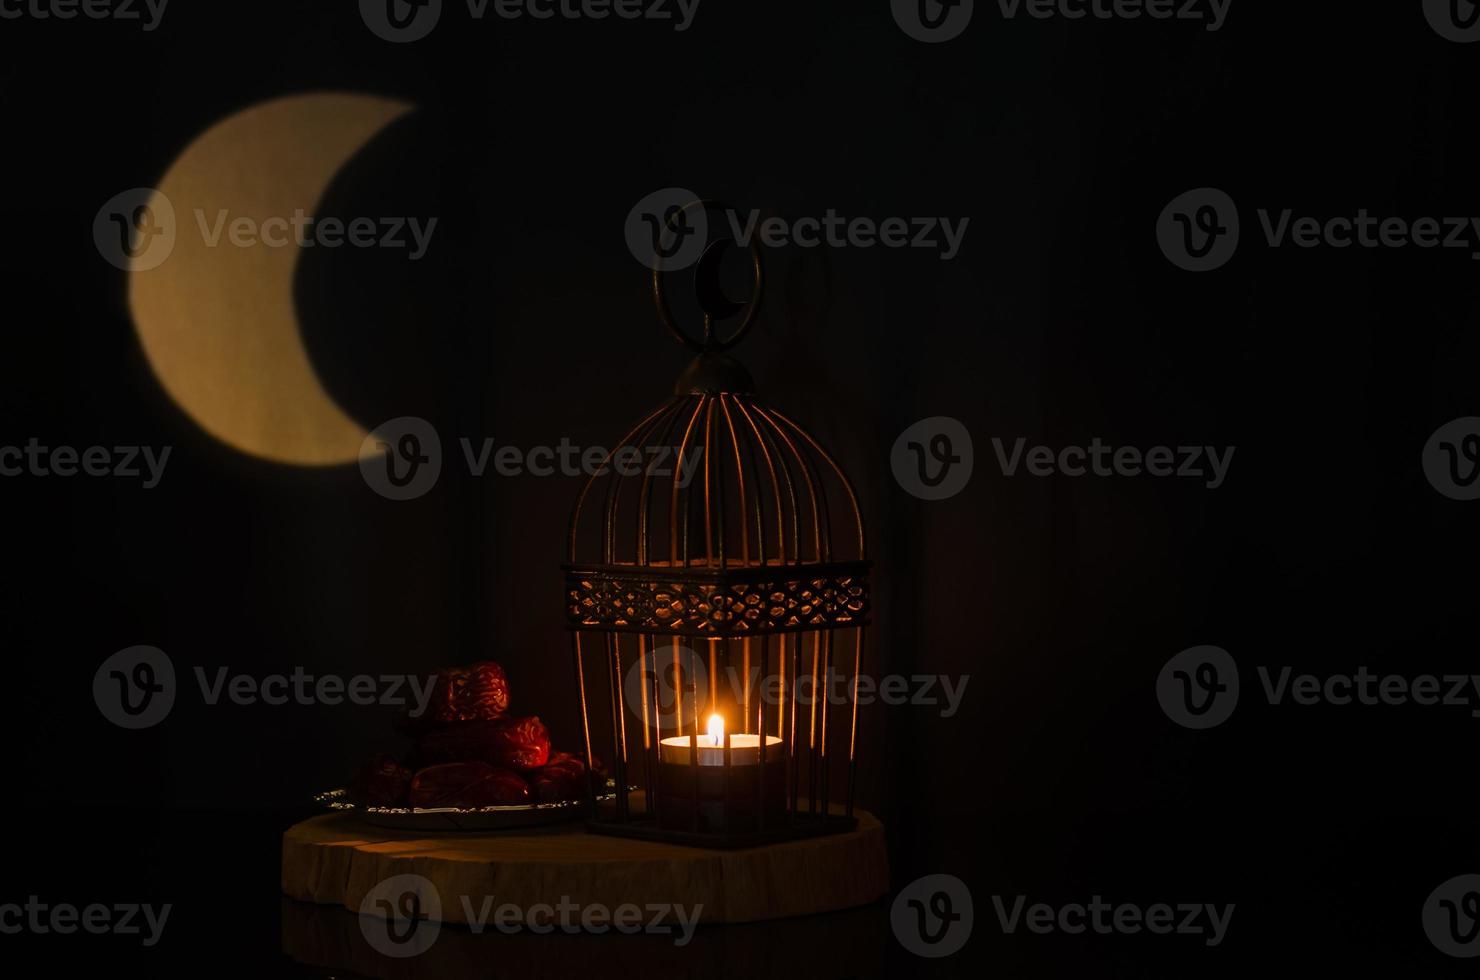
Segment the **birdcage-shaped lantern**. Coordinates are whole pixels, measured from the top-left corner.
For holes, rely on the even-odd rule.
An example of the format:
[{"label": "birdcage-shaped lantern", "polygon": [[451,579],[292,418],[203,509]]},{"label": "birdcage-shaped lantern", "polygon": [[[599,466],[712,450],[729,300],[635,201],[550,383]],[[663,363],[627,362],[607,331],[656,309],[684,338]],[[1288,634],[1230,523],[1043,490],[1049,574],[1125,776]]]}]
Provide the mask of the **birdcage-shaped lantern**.
[{"label": "birdcage-shaped lantern", "polygon": [[[659,267],[652,274],[659,319],[697,355],[669,399],[628,431],[580,493],[571,518],[565,595],[588,759],[592,759],[588,827],[597,832],[717,847],[734,847],[852,829],[858,758],[857,684],[864,661],[870,594],[864,527],[854,488],[834,458],[799,423],[757,399],[748,372],[725,352],[748,332],[760,305],[763,277],[760,249],[752,243],[753,291],[742,313],[714,300],[714,245],[695,266],[703,339],[691,338],[675,325]],[[740,323],[722,340],[716,325],[724,313],[741,314]]]}]

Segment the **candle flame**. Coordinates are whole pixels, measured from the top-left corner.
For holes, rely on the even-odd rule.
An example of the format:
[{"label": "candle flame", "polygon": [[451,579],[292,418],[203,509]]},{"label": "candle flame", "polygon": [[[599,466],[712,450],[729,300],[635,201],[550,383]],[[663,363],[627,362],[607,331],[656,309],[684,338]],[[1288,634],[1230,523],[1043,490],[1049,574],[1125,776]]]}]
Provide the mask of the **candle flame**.
[{"label": "candle flame", "polygon": [[709,738],[712,739],[715,745],[719,745],[723,743],[724,733],[724,724],[722,716],[717,713],[710,715],[707,724],[707,733]]}]

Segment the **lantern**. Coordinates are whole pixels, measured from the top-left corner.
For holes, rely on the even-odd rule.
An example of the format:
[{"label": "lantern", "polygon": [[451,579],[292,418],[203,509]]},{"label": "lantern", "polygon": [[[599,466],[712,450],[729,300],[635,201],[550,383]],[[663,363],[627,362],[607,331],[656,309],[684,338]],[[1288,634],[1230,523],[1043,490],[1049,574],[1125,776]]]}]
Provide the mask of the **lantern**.
[{"label": "lantern", "polygon": [[[857,681],[863,662],[870,597],[864,528],[853,486],[834,458],[799,424],[756,398],[749,372],[726,353],[747,334],[761,303],[763,279],[761,252],[752,242],[753,291],[747,304],[731,304],[717,287],[717,263],[729,242],[711,243],[695,267],[703,337],[692,338],[676,325],[665,294],[662,267],[652,273],[658,319],[696,355],[670,398],[629,430],[580,492],[571,517],[565,595],[588,759],[600,760],[609,778],[588,780],[591,831],[713,847],[743,846],[852,828],[858,745]],[[716,321],[744,312],[727,338],[720,338]]]}]

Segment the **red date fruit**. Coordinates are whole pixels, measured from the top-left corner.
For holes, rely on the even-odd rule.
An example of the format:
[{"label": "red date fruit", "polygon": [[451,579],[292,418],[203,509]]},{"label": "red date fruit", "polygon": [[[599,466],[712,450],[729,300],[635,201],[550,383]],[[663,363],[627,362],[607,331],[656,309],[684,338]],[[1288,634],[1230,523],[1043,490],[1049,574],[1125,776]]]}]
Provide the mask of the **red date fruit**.
[{"label": "red date fruit", "polygon": [[506,714],[510,700],[509,688],[502,666],[486,660],[467,667],[452,667],[440,669],[432,680],[432,687],[426,704],[416,706],[423,709],[414,715],[410,707],[404,709],[395,717],[394,726],[397,731],[414,738],[431,731],[465,722],[494,720]]},{"label": "red date fruit", "polygon": [[411,783],[409,798],[412,806],[420,808],[454,807],[465,808],[526,804],[530,802],[529,785],[516,773],[480,762],[459,762],[431,766],[417,772]]},{"label": "red date fruit", "polygon": [[448,668],[439,672],[428,711],[432,722],[438,725],[477,721],[489,721],[500,717],[508,710],[510,699],[509,686],[503,669],[497,662],[483,661],[464,668]]},{"label": "red date fruit", "polygon": [[398,762],[394,757],[383,754],[375,757],[366,769],[363,779],[367,798],[373,805],[385,807],[405,806],[412,779],[412,771]]},{"label": "red date fruit", "polygon": [[478,761],[502,768],[526,771],[545,765],[548,760],[550,746],[548,732],[537,717],[470,722],[426,733],[417,741],[417,757],[422,766],[452,762]]},{"label": "red date fruit", "polygon": [[527,774],[536,802],[549,803],[576,800],[584,796],[586,788],[586,767],[581,758],[571,753],[558,752],[552,753],[546,765]]}]

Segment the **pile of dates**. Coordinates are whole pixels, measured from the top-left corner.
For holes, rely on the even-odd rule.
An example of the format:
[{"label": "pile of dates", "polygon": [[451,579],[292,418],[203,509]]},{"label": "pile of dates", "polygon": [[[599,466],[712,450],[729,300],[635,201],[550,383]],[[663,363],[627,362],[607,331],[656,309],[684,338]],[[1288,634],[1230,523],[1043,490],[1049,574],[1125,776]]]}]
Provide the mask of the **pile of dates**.
[{"label": "pile of dates", "polygon": [[513,717],[507,714],[510,702],[509,686],[503,668],[495,662],[480,662],[467,667],[442,669],[438,674],[427,710],[418,717],[403,714],[397,727],[415,741],[409,756],[403,759],[386,754],[374,758],[359,781],[370,804],[383,807],[443,808],[472,808],[570,801],[583,797],[586,789],[586,765],[581,755],[551,750],[549,733],[538,717]]}]

